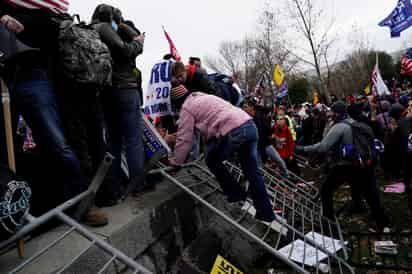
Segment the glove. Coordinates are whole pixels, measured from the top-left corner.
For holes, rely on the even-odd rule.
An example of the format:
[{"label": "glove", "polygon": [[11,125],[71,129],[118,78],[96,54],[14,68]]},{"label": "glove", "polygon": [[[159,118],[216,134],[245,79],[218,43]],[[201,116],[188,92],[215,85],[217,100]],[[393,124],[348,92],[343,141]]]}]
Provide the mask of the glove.
[{"label": "glove", "polygon": [[300,154],[305,152],[304,147],[305,146],[296,146],[295,149],[295,153]]}]

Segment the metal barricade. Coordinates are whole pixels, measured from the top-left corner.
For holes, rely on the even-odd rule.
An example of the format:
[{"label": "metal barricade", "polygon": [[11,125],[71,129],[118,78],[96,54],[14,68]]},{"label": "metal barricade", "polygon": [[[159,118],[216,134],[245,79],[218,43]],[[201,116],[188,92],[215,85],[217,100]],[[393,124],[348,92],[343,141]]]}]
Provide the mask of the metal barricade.
[{"label": "metal barricade", "polygon": [[76,233],[85,239],[89,242],[88,246],[79,253],[56,273],[65,273],[87,252],[92,248],[95,247],[104,252],[109,258],[100,269],[96,269],[95,273],[105,273],[111,265],[118,267],[119,262],[122,267],[122,272],[127,270],[133,273],[143,273],[147,274],[152,273],[119,250],[115,248],[84,227],[74,219],[67,215],[64,211],[76,205],[78,205],[75,215],[80,215],[89,207],[111,164],[113,156],[107,155],[101,165],[88,190],[69,200],[39,217],[34,217],[28,213],[26,216],[27,224],[20,229],[17,233],[7,240],[0,243],[0,250],[7,248],[17,240],[22,238],[40,226],[53,219],[58,219],[69,228],[53,241],[31,256],[22,263],[9,272],[10,274],[22,272],[25,268],[48,252],[52,252],[52,248],[61,242],[69,236]]},{"label": "metal barricade", "polygon": [[[346,248],[343,242],[339,223],[322,218],[320,210],[316,212],[318,205],[310,203],[308,199],[302,203],[297,197],[300,193],[296,191],[286,192],[276,179],[270,182],[274,185],[269,192],[275,206],[276,220],[271,223],[257,222],[251,215],[252,203],[249,199],[242,208],[236,208],[229,210],[220,203],[216,202],[217,197],[224,199],[221,189],[213,174],[207,169],[197,163],[189,163],[181,170],[175,174],[170,168],[161,168],[151,173],[159,174],[177,186],[232,226],[235,230],[240,232],[263,248],[274,256],[279,264],[298,273],[318,273],[322,272],[337,273],[354,273],[352,267],[346,262],[347,256]],[[234,167],[231,174],[239,179],[243,176],[239,169]],[[303,253],[301,260],[296,259],[298,252]],[[334,236],[338,234],[340,239],[337,240],[327,236]],[[265,176],[266,180],[271,177]],[[344,256],[339,256],[340,252]]]}]

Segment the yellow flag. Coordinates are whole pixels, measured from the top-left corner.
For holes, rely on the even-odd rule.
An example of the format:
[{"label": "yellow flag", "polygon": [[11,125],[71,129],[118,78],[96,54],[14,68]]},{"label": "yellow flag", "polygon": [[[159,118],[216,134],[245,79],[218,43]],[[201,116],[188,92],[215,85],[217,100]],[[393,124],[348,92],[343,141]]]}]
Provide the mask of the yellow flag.
[{"label": "yellow flag", "polygon": [[370,84],[369,84],[365,87],[364,92],[366,95],[369,95],[371,91],[370,86]]},{"label": "yellow flag", "polygon": [[313,94],[313,105],[315,105],[319,103],[319,95],[317,91],[314,91]]},{"label": "yellow flag", "polygon": [[279,87],[283,84],[284,78],[284,74],[280,65],[278,63],[275,67],[273,76],[273,80],[275,83],[277,87]]}]

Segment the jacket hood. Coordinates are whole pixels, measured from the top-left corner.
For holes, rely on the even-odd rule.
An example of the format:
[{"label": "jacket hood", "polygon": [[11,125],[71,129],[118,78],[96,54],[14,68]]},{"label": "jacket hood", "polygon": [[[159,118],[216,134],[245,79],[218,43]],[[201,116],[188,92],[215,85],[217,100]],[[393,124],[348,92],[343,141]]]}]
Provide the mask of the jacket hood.
[{"label": "jacket hood", "polygon": [[101,4],[97,6],[92,16],[91,24],[106,22],[104,23],[111,23],[114,17],[114,7],[111,6],[106,4]]}]

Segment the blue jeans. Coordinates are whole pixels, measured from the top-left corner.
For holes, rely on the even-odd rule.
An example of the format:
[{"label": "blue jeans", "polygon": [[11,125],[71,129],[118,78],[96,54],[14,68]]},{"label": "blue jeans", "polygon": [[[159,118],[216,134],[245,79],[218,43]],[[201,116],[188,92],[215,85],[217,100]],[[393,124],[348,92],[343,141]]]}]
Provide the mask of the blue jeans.
[{"label": "blue jeans", "polygon": [[11,99],[16,108],[17,112],[21,114],[31,129],[34,138],[40,149],[44,151],[48,151],[61,167],[61,178],[64,183],[64,198],[68,199],[86,190],[87,188],[87,182],[81,173],[80,164],[75,154],[66,141],[61,124],[54,92],[47,75],[46,71],[39,69],[35,69],[20,73],[11,91]]},{"label": "blue jeans", "polygon": [[233,130],[226,136],[209,144],[208,151],[206,159],[206,163],[209,168],[216,177],[224,193],[228,198],[229,202],[244,200],[246,195],[239,185],[230,174],[223,164],[224,160],[229,160],[235,152],[239,153],[240,162],[242,170],[249,182],[249,190],[258,215],[262,216],[267,219],[274,219],[274,215],[271,204],[269,200],[263,178],[258,168],[258,156],[257,149],[258,135],[256,127],[252,119],[239,127]]},{"label": "blue jeans", "polygon": [[113,165],[113,181],[112,190],[114,195],[119,197],[120,193],[121,167],[121,153],[123,148],[125,149],[127,162],[131,183],[135,184],[137,188],[143,185],[144,179],[144,149],[142,140],[143,126],[142,115],[140,109],[140,101],[137,89],[134,88],[124,89],[113,88],[102,93],[103,99],[104,114],[107,125],[110,151],[115,158]]},{"label": "blue jeans", "polygon": [[279,154],[276,150],[272,145],[270,145],[265,148],[266,155],[276,163],[280,168],[282,176],[288,177],[288,170],[285,161],[281,158]]}]

